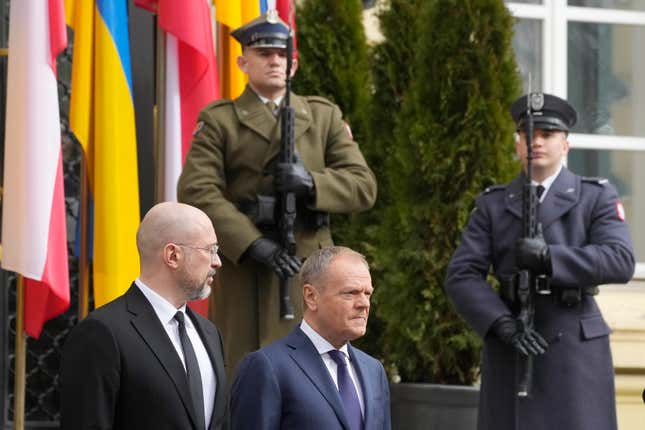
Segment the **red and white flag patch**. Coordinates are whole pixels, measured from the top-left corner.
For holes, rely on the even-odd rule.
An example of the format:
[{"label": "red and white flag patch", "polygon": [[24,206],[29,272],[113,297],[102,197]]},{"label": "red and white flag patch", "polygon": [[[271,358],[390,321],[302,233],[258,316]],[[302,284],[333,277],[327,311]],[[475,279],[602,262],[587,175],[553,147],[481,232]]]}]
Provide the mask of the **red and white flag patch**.
[{"label": "red and white flag patch", "polygon": [[621,202],[617,201],[616,200],[615,206],[616,204],[616,209],[618,218],[622,221],[625,221],[625,211],[623,206]]}]

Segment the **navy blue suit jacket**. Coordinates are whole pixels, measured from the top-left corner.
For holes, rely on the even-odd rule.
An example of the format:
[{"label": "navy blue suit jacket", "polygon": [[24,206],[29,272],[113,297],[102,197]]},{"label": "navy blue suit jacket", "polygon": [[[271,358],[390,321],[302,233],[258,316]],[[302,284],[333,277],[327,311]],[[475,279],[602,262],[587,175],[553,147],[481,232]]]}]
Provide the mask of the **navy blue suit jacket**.
[{"label": "navy blue suit jacket", "polygon": [[[349,429],[338,391],[321,357],[313,344],[300,328],[296,328],[286,337],[266,347],[247,355],[240,365],[231,390],[231,425],[235,430],[311,429],[322,430]],[[385,372],[380,362],[348,344],[350,359],[356,371],[363,392],[365,411],[364,416],[365,430],[391,429],[390,414],[389,387]]]}]

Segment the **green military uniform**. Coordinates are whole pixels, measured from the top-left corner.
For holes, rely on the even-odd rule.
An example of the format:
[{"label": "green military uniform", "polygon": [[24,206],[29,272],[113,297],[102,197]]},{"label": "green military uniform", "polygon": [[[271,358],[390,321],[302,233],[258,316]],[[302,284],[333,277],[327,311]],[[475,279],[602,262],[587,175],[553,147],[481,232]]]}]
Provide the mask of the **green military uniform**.
[{"label": "green military uniform", "polygon": [[[262,237],[276,238],[274,228],[258,228],[242,209],[258,195],[274,195],[272,167],[277,161],[280,149],[280,125],[278,119],[248,86],[243,94],[235,100],[218,100],[205,107],[200,114],[191,149],[188,154],[178,185],[178,200],[201,208],[211,218],[220,241],[223,266],[219,272],[220,285],[214,289],[211,310],[212,318],[223,334],[230,373],[243,355],[287,334],[302,317],[302,293],[298,279],[293,280],[291,295],[297,317],[290,321],[281,321],[279,315],[279,280],[269,268],[243,256],[250,244]],[[305,225],[313,210],[328,213],[348,213],[370,209],[376,198],[376,181],[357,145],[352,139],[338,107],[322,97],[301,97],[291,93],[291,104],[295,112],[295,150],[315,182],[315,197],[306,208],[299,204],[296,225],[297,256],[304,259],[317,248],[333,245],[328,224],[316,228]]]}]

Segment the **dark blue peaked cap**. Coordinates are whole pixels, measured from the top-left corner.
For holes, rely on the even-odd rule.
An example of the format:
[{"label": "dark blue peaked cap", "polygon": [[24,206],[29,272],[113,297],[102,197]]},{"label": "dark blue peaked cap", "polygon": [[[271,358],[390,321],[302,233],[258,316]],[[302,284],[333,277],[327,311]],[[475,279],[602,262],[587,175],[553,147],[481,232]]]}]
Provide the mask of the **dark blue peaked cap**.
[{"label": "dark blue peaked cap", "polygon": [[280,19],[276,10],[272,9],[257,18],[232,31],[231,34],[243,47],[264,48],[286,48],[289,32],[289,28],[285,22]]},{"label": "dark blue peaked cap", "polygon": [[[565,100],[553,95],[544,93],[531,93],[532,102],[539,106],[541,96],[542,100],[542,107],[535,106],[533,114],[534,127],[538,129],[556,130],[567,131],[574,126],[577,120],[577,111]],[[524,130],[527,110],[527,99],[528,95],[524,95],[515,101],[511,107],[511,114],[516,124],[518,130]]]}]

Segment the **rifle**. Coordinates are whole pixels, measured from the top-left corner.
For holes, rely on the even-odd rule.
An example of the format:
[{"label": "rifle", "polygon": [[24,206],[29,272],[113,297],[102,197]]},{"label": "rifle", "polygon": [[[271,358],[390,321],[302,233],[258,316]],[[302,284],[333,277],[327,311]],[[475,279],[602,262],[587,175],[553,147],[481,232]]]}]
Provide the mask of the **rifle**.
[{"label": "rifle", "polygon": [[[534,238],[542,234],[542,225],[537,221],[538,201],[535,188],[532,184],[532,161],[533,157],[532,144],[534,131],[533,112],[542,110],[545,98],[541,92],[532,93],[530,80],[529,76],[529,90],[527,98],[527,108],[525,129],[527,149],[527,158],[526,177],[523,185],[522,202],[522,216],[523,238]],[[517,298],[520,309],[517,318],[524,328],[533,329],[535,309],[535,294],[546,295],[550,294],[549,281],[545,275],[537,275],[528,270],[520,270],[517,274]],[[533,363],[534,357],[530,355],[526,356],[519,353],[519,378],[516,392],[518,397],[528,397],[531,388],[533,371]]]},{"label": "rifle", "polygon": [[[290,103],[292,58],[293,54],[293,35],[290,27],[286,51],[287,60],[286,73],[286,89],[283,106],[280,111],[281,136],[279,162],[284,163],[295,163],[295,142],[294,133],[295,115],[294,110]],[[283,249],[291,256],[296,256],[296,244],[294,232],[296,213],[296,195],[292,192],[280,192],[278,196],[280,212],[278,218],[278,227],[280,234],[280,242]],[[290,296],[290,290],[291,278],[280,279],[280,318],[287,320],[294,319],[294,311]]]}]

